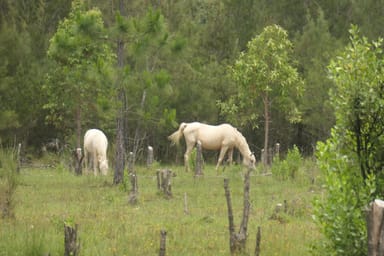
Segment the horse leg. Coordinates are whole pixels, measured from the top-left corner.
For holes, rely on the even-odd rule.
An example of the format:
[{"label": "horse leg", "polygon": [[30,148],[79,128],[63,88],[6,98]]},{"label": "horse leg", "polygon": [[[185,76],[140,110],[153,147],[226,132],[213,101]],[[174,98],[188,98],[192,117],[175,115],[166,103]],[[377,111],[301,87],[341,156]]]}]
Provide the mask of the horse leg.
[{"label": "horse leg", "polygon": [[93,158],[93,167],[94,175],[97,176],[97,169],[99,164],[98,161],[97,153],[95,152],[94,151]]},{"label": "horse leg", "polygon": [[221,149],[218,160],[217,164],[215,170],[216,168],[216,172],[217,171],[224,158],[225,155],[228,149],[228,147],[227,146],[223,146]]},{"label": "horse leg", "polygon": [[234,151],[233,147],[231,148],[229,148],[228,153],[228,159],[229,165],[232,165],[233,159],[233,149]]},{"label": "horse leg", "polygon": [[189,170],[189,156],[193,148],[193,146],[189,146],[189,145],[188,143],[186,151],[184,155],[184,157],[185,171],[188,172]]},{"label": "horse leg", "polygon": [[88,156],[89,158],[88,153],[85,149],[84,151],[84,169],[87,174],[88,170],[87,167],[88,169]]}]

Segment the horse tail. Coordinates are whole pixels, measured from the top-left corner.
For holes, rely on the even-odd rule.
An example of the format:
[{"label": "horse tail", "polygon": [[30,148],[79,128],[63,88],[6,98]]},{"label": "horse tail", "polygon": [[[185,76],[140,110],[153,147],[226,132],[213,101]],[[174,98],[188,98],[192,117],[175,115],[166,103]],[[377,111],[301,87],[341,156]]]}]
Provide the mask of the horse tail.
[{"label": "horse tail", "polygon": [[179,143],[179,141],[182,136],[183,136],[183,132],[187,125],[187,124],[183,122],[184,123],[181,123],[178,130],[169,136],[168,135],[168,139],[172,141],[172,145],[176,144],[177,146]]}]

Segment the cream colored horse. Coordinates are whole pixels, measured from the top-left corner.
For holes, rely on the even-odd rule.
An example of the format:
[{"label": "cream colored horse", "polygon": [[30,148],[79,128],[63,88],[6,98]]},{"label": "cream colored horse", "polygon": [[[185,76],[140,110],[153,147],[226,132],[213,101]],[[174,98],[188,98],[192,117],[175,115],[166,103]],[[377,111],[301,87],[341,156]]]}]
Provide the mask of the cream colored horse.
[{"label": "cream colored horse", "polygon": [[184,155],[184,162],[187,172],[189,168],[188,163],[188,158],[196,143],[200,141],[202,148],[209,150],[220,150],[218,161],[216,167],[217,171],[225,156],[228,150],[229,163],[232,163],[233,151],[235,147],[239,150],[243,157],[243,163],[248,166],[252,166],[254,168],[256,160],[254,155],[250,150],[246,140],[242,134],[235,128],[229,124],[223,124],[215,126],[196,122],[190,123],[181,123],[178,130],[169,136],[168,137],[174,144],[178,144],[181,137],[184,136],[186,143],[186,151]]}]

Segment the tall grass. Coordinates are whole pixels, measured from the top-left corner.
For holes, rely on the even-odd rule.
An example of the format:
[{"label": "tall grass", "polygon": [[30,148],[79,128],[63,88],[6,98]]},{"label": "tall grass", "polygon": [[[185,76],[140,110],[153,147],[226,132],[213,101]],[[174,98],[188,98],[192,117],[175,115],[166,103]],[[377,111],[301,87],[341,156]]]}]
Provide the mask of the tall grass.
[{"label": "tall grass", "polygon": [[[139,194],[139,203],[133,206],[128,203],[128,194],[121,187],[112,185],[113,174],[105,177],[79,176],[54,169],[22,169],[20,176],[20,183],[15,195],[17,203],[15,209],[15,220],[6,221],[0,225],[0,255],[41,255],[49,253],[53,255],[64,255],[64,222],[77,223],[81,246],[80,251],[81,255],[158,255],[161,228],[167,230],[167,255],[229,255],[228,219],[223,184],[224,177],[229,178],[236,228],[240,225],[243,203],[243,170],[240,166],[227,167],[224,173],[217,177],[214,166],[205,165],[204,177],[194,178],[192,173],[185,173],[182,166],[170,168],[178,175],[172,179],[173,198],[167,200],[157,191],[156,170],[137,167]],[[264,176],[254,173],[251,177],[251,207],[248,231],[247,252],[252,256],[255,246],[257,227],[261,225],[261,255],[309,255],[310,244],[321,237],[311,218],[312,211],[311,204],[312,197],[321,191],[309,187],[314,186],[309,183],[277,180],[271,176]],[[284,220],[272,218],[276,205],[285,201],[292,211],[284,213]],[[184,194],[187,194],[188,215],[184,211]]]}]

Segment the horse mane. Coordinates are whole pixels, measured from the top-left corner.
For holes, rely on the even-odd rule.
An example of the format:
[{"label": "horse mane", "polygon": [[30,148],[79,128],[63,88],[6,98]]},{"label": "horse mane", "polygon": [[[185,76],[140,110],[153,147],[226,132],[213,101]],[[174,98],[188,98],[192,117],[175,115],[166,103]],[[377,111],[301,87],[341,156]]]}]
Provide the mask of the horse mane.
[{"label": "horse mane", "polygon": [[[243,136],[241,132],[236,129],[238,128],[235,128],[235,131],[237,135],[237,139],[236,144],[238,145],[236,145],[239,150],[242,154],[251,152],[252,153],[249,148],[249,146],[247,142],[245,137]],[[245,150],[247,150],[250,152],[241,152]]]}]

